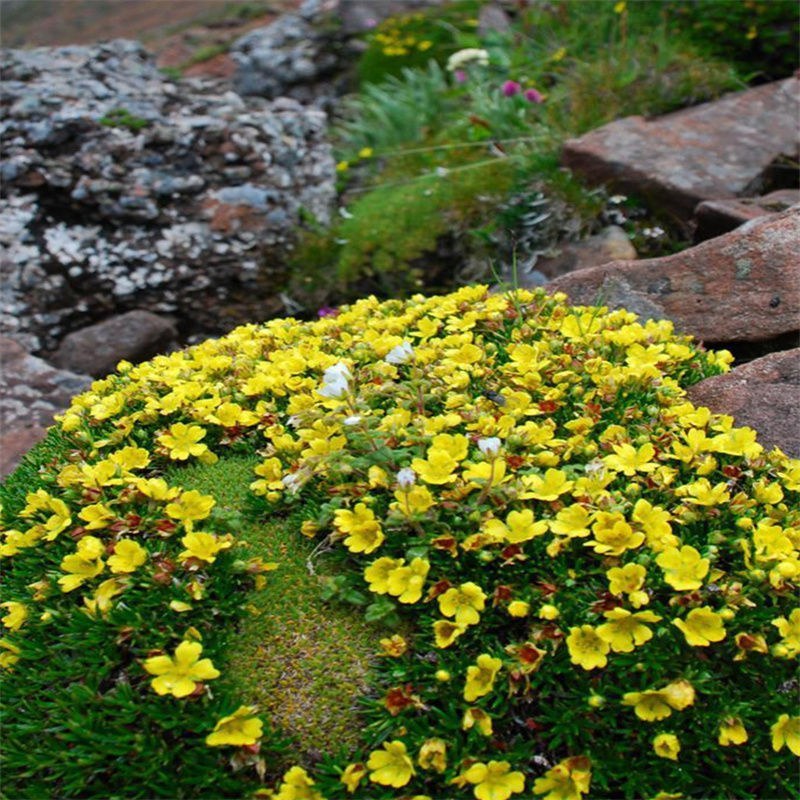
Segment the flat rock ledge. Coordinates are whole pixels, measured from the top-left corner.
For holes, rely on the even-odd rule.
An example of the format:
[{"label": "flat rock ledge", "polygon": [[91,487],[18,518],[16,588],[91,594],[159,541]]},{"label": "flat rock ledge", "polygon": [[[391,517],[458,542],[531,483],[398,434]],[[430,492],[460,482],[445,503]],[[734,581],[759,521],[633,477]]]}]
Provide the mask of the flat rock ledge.
[{"label": "flat rock ledge", "polygon": [[691,220],[695,207],[702,201],[758,195],[775,187],[769,187],[771,165],[782,156],[795,156],[798,151],[798,119],[800,115],[800,79],[794,77],[728,95],[714,101],[652,119],[636,116],[620,119],[565,143],[561,160],[565,165],[591,182],[608,184],[621,191],[643,196],[685,221]]},{"label": "flat rock ledge", "polygon": [[750,427],[758,431],[758,441],[767,448],[778,447],[793,458],[800,458],[800,351],[800,347],[791,350],[773,353],[738,367],[726,374],[707,379],[687,390],[689,398],[695,405],[708,407],[713,411],[733,416],[737,425]]},{"label": "flat rock ledge", "polygon": [[573,304],[600,304],[615,308],[626,308],[645,318],[672,319],[678,331],[692,335],[707,344],[726,347],[742,343],[763,344],[796,338],[800,324],[800,204],[784,212],[755,219],[726,234],[679,253],[664,257],[634,261],[616,261],[570,273],[547,284],[548,290],[565,292]]}]

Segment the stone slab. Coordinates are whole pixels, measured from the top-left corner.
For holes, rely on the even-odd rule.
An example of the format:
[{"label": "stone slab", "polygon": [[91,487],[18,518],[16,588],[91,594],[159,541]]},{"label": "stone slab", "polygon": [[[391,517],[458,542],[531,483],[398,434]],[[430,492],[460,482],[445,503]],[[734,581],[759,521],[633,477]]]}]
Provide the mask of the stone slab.
[{"label": "stone slab", "polygon": [[659,258],[616,262],[570,273],[549,283],[548,290],[565,292],[573,303],[587,305],[597,303],[615,308],[626,308],[646,318],[663,318],[672,320],[679,331],[693,335],[702,341],[721,345],[740,342],[765,342],[792,334],[800,330],[800,206],[794,206],[785,212],[755,219],[728,233],[679,253]]},{"label": "stone slab", "polygon": [[800,347],[791,350],[772,353],[736,368],[726,374],[706,379],[688,390],[689,399],[696,405],[707,406],[716,412],[732,415],[738,425],[747,426],[757,430],[759,442],[768,449],[776,446],[792,457],[800,458]]},{"label": "stone slab", "polygon": [[792,77],[725,96],[717,100],[652,119],[636,116],[620,119],[565,143],[562,158],[564,164],[593,183],[606,183],[621,191],[644,196],[686,222],[690,219],[697,204],[704,200],[749,196],[762,193],[764,176],[771,163],[781,156],[798,152],[798,120],[800,116],[800,79]]}]

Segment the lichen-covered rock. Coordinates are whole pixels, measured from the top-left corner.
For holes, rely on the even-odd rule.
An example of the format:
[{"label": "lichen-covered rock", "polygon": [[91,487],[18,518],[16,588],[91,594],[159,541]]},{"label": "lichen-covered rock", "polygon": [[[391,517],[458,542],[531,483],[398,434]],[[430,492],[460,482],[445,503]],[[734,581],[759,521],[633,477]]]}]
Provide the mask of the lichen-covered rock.
[{"label": "lichen-covered rock", "polygon": [[275,102],[242,98],[212,82],[188,81],[180,85],[167,81],[138,43],[120,40],[98,46],[2,52],[1,135],[5,145],[0,167],[4,192],[0,204],[0,269],[5,289],[0,318],[0,329],[35,351],[52,349],[65,333],[99,318],[134,308],[181,315],[195,331],[208,334],[230,328],[238,319],[222,322],[225,307],[237,293],[254,303],[247,313],[259,317],[258,308],[275,313],[281,304],[266,299],[273,295],[278,253],[285,250],[302,209],[325,222],[335,197],[334,163],[326,137],[326,115],[285,98]]}]

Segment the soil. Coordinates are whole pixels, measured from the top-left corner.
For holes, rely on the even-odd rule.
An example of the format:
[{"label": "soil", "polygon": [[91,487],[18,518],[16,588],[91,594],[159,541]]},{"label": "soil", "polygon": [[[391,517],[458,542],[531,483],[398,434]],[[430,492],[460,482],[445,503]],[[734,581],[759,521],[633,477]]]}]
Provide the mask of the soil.
[{"label": "soil", "polygon": [[74,44],[86,44],[118,38],[138,39],[155,55],[159,67],[177,69],[189,77],[231,78],[235,65],[226,53],[230,43],[249,30],[267,25],[279,15],[298,7],[301,0],[252,0],[248,2],[229,0],[4,0],[0,6],[0,43],[4,47],[60,46]]}]

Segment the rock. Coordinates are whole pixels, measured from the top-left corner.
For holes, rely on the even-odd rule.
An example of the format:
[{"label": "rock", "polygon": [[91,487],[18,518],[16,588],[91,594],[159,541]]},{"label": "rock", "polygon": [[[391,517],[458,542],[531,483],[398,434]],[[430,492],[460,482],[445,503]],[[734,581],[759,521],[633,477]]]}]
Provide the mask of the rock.
[{"label": "rock", "polygon": [[772,353],[736,368],[726,374],[707,379],[688,389],[688,397],[696,405],[708,406],[714,412],[728,414],[734,417],[736,424],[750,427],[758,431],[758,441],[767,448],[778,447],[792,457],[800,459],[800,347],[791,350]]},{"label": "rock", "polygon": [[508,33],[511,27],[511,21],[505,10],[499,4],[490,2],[481,7],[478,14],[478,33],[481,37],[491,32]]},{"label": "rock", "polygon": [[87,389],[91,383],[90,377],[56,369],[41,359],[28,354],[17,342],[5,337],[0,337],[0,476],[4,476],[11,472],[24,454],[46,434],[46,428],[53,423],[53,416],[68,407],[73,396]]},{"label": "rock", "polygon": [[375,27],[378,23],[387,18],[422,10],[430,7],[444,4],[448,0],[381,0],[377,2],[373,0],[338,0],[336,11],[337,15],[341,22],[342,32],[347,35],[360,34]]},{"label": "rock", "polygon": [[253,95],[271,99],[281,96],[290,96],[310,102],[321,94],[319,83],[342,66],[337,37],[323,28],[312,24],[313,14],[285,14],[268,26],[254,30],[234,42],[230,53],[237,67],[233,80],[236,91],[243,95]]},{"label": "rock", "polygon": [[577,139],[567,140],[561,156],[564,164],[593,183],[609,183],[619,190],[644,197],[688,222],[700,201],[759,194],[772,188],[764,185],[772,164],[784,154],[796,154],[798,145],[799,79],[794,77],[725,96],[718,100],[650,120],[635,116],[614,121]]},{"label": "rock", "polygon": [[800,189],[782,189],[763,196],[752,198],[713,200],[704,201],[697,206],[694,213],[696,226],[693,240],[698,243],[730,231],[751,219],[784,210],[800,202]]},{"label": "rock", "polygon": [[124,360],[138,363],[176,347],[177,332],[171,321],[147,311],[135,310],[73,332],[66,336],[50,360],[60,368],[102,377],[114,371],[118,362]]},{"label": "rock", "polygon": [[691,334],[709,344],[726,346],[739,342],[766,342],[795,335],[800,327],[800,206],[795,206],[785,212],[755,219],[729,233],[673,255],[638,261],[617,261],[598,267],[575,271],[548,284],[548,290],[565,292],[574,304],[598,303],[612,307],[624,307],[646,317],[671,319],[679,331]]},{"label": "rock", "polygon": [[228,330],[230,297],[243,295],[269,306],[302,213],[326,223],[335,202],[335,170],[324,113],[284,97],[272,102],[256,98],[247,101],[216,83],[194,79],[175,85],[162,76],[147,53],[135,42],[117,41],[95,46],[3,51],[0,57],[4,80],[0,89],[0,135],[4,143],[0,166],[4,191],[0,203],[0,271],[4,289],[0,310],[0,332],[22,341],[35,352],[51,352],[65,334],[91,322],[137,308],[182,317],[188,334],[214,335]]},{"label": "rock", "polygon": [[566,243],[556,248],[553,255],[538,256],[535,263],[535,268],[549,280],[572,271],[600,265],[617,260],[633,260],[637,258],[637,253],[624,229],[612,224],[596,235],[580,241]]}]

